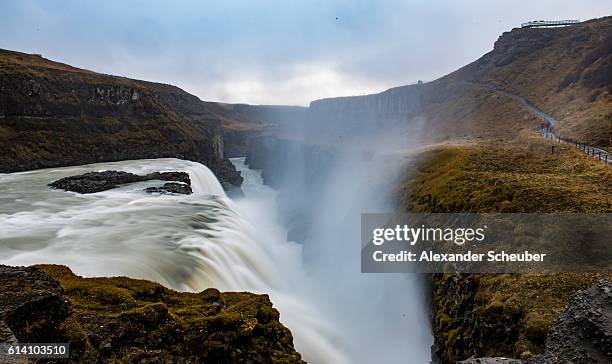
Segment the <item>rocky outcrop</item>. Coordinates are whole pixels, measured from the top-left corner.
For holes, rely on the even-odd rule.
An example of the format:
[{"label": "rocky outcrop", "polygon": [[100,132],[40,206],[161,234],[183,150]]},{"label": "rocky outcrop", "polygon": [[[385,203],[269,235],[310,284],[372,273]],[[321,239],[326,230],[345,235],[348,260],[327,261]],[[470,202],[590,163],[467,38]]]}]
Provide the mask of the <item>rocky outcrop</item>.
[{"label": "rocky outcrop", "polygon": [[547,336],[544,354],[524,360],[503,358],[473,358],[458,362],[462,364],[538,364],[561,363],[583,363],[604,364],[612,362],[612,282],[608,280],[601,280],[587,290],[577,292],[572,298],[570,305],[563,315],[559,318]]},{"label": "rocky outcrop", "polygon": [[192,194],[191,181],[188,173],[184,172],[156,172],[145,175],[137,175],[132,173],[121,171],[104,171],[100,172],[91,172],[80,175],[65,177],[53,182],[49,184],[50,187],[84,194],[100,192],[114,188],[119,185],[152,180],[175,181],[174,183],[167,183],[160,187],[151,187],[146,189],[147,192],[161,192],[187,194]]},{"label": "rocky outcrop", "polygon": [[612,281],[603,279],[587,290],[578,292],[573,297],[568,309],[559,319],[549,333],[546,340],[545,358],[555,361],[577,363],[612,363]]},{"label": "rocky outcrop", "polygon": [[0,343],[33,342],[53,342],[60,334],[61,330],[60,326],[70,314],[70,306],[63,298],[63,290],[57,281],[38,269],[30,267],[10,267],[0,265],[0,311]]},{"label": "rocky outcrop", "polygon": [[492,358],[477,358],[469,359],[458,362],[458,364],[521,364],[525,363],[522,360],[512,359],[500,357],[496,357]]},{"label": "rocky outcrop", "polygon": [[224,293],[212,288],[196,293],[180,293],[151,282],[120,277],[114,278],[82,278],[75,275],[65,266],[18,267],[0,266],[0,343],[21,342],[68,342],[70,346],[70,363],[148,362],[153,363],[178,362],[203,363],[304,363],[294,348],[291,332],[279,322],[279,313],[273,308],[268,296],[234,292]]},{"label": "rocky outcrop", "polygon": [[[477,213],[500,212],[528,213],[541,212],[557,212],[606,213],[612,205],[601,202],[600,195],[605,191],[596,189],[611,177],[609,167],[586,160],[571,149],[566,149],[567,157],[550,156],[550,145],[534,142],[527,146],[497,143],[493,145],[483,144],[479,145],[445,146],[429,149],[405,167],[408,173],[404,182],[398,189],[397,199],[401,201],[401,211],[420,213],[443,212],[468,212]],[[432,329],[434,338],[433,357],[440,363],[453,363],[470,358],[511,358],[525,360],[545,354],[553,328],[570,304],[574,292],[587,289],[602,279],[612,279],[612,273],[578,272],[549,274],[534,273],[516,274],[435,274],[430,276],[431,290]],[[590,175],[602,175],[596,183],[573,169],[578,164]],[[542,182],[553,179],[559,183],[553,185]],[[525,239],[519,231],[514,241]]]},{"label": "rocky outcrop", "polygon": [[110,161],[150,158],[179,158],[199,162],[210,168],[220,180],[239,186],[243,179],[224,156],[222,123],[231,118],[225,109],[215,103],[205,102],[174,86],[100,74],[51,61],[38,56],[15,52],[0,50],[0,173]]}]

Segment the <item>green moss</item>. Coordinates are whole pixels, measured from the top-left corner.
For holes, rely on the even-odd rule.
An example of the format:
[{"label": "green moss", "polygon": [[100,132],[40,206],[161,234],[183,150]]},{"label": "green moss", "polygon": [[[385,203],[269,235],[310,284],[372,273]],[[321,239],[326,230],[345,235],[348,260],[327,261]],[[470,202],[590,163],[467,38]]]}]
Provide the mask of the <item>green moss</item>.
[{"label": "green moss", "polygon": [[[108,278],[84,278],[74,275],[67,267],[52,265],[40,265],[40,269],[59,281],[73,307],[73,313],[62,327],[62,332],[79,350],[74,353],[94,357],[104,357],[112,362],[148,362],[152,357],[161,358],[169,362],[182,358],[195,357],[204,362],[256,362],[263,357],[274,363],[302,363],[299,354],[294,351],[291,334],[278,320],[279,316],[266,295],[232,292],[222,293],[213,288],[197,293],[176,292],[151,282],[120,277]],[[110,345],[111,350],[103,350],[104,345]]]}]

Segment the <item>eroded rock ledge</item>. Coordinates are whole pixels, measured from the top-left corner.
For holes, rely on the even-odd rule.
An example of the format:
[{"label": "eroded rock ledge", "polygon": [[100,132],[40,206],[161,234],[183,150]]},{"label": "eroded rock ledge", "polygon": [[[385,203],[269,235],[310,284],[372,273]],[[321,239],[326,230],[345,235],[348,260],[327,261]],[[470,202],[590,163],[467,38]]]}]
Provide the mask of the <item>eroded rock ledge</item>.
[{"label": "eroded rock ledge", "polygon": [[159,187],[146,188],[147,192],[175,193],[184,194],[192,194],[191,181],[187,172],[156,172],[145,175],[137,175],[132,173],[121,171],[104,171],[102,172],[91,172],[80,175],[66,177],[50,183],[49,186],[55,188],[85,194],[99,192],[111,189],[123,184],[153,180],[174,181]]},{"label": "eroded rock ledge", "polygon": [[0,266],[0,336],[0,343],[15,342],[70,342],[70,362],[104,363],[109,362],[144,362],[151,363],[174,362],[204,363],[303,363],[300,354],[295,351],[291,332],[279,322],[279,314],[266,295],[259,295],[243,292],[220,292],[212,287],[199,293],[180,293],[151,282],[122,277],[108,278],[84,278],[74,275],[66,266],[46,265],[27,267]]},{"label": "eroded rock ledge", "polygon": [[528,359],[523,360],[503,358],[477,358],[461,361],[460,364],[537,364],[560,363],[610,363],[612,359],[612,282],[608,280],[601,280],[587,290],[580,291],[573,295],[571,302],[567,310],[557,321],[548,334],[546,340],[544,354]]}]

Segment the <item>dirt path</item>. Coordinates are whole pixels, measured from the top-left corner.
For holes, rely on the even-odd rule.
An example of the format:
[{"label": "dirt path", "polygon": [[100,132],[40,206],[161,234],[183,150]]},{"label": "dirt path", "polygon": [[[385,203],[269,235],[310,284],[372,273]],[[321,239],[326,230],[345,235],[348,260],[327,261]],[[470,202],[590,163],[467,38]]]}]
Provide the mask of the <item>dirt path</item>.
[{"label": "dirt path", "polygon": [[506,91],[497,89],[493,86],[473,83],[468,84],[485,89],[511,98],[518,102],[523,107],[535,114],[542,120],[547,122],[551,127],[540,131],[540,135],[544,138],[553,142],[563,143],[573,145],[591,157],[605,162],[609,165],[612,165],[612,153],[604,149],[578,142],[574,140],[563,138],[550,131],[552,129],[560,122],[557,119],[534,106],[524,98],[518,95],[510,93]]}]

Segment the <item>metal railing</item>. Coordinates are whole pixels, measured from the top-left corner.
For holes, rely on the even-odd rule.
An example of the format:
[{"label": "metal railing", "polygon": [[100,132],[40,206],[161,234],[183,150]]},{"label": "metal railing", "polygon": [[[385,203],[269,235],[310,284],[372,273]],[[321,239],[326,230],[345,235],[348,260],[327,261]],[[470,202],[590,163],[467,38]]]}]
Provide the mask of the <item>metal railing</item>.
[{"label": "metal railing", "polygon": [[[564,143],[568,144],[573,145],[580,150],[586,153],[587,155],[609,164],[612,163],[612,153],[602,148],[592,146],[579,141],[568,138],[561,137],[552,133],[550,128],[540,128],[539,131],[542,137],[553,142]],[[554,154],[554,147],[552,150]]]},{"label": "metal railing", "polygon": [[531,21],[520,24],[522,28],[546,27],[552,27],[567,26],[577,24],[581,21],[577,20],[567,20],[549,21],[540,20],[536,21]]}]

